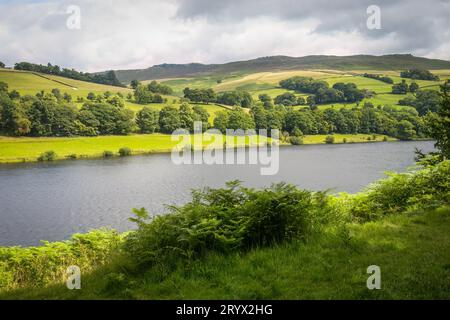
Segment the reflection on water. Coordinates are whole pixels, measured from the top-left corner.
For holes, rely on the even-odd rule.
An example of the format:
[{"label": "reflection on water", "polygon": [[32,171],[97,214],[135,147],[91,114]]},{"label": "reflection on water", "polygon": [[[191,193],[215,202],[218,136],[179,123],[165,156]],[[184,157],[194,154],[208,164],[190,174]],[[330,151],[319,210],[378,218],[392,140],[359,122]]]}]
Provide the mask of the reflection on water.
[{"label": "reflection on water", "polygon": [[159,213],[163,211],[165,204],[180,204],[190,199],[190,189],[207,186],[216,187],[224,186],[224,182],[237,179],[243,181],[246,186],[255,187],[269,186],[271,183],[283,181],[295,184],[305,189],[355,192],[370,183],[382,177],[385,170],[402,171],[414,163],[414,148],[418,147],[424,151],[432,151],[433,143],[429,141],[421,142],[396,142],[330,145],[291,146],[280,148],[280,169],[278,174],[273,176],[261,176],[258,165],[185,165],[177,166],[172,163],[169,154],[98,160],[83,160],[42,163],[7,165],[0,165],[0,245],[37,245],[42,238],[51,241],[66,239],[76,232],[85,232],[90,229],[102,227],[112,227],[122,231],[134,226],[127,220],[133,207],[146,207],[150,212]]}]

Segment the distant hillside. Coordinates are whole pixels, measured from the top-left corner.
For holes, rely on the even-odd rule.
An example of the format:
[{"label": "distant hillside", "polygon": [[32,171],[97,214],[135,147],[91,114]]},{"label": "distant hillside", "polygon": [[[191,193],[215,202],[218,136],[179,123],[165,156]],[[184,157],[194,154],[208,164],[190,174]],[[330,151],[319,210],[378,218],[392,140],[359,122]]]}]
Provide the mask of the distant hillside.
[{"label": "distant hillside", "polygon": [[60,68],[59,66],[48,63],[47,65],[37,64],[26,62],[19,62],[14,65],[14,70],[36,72],[36,73],[52,75],[58,76],[71,79],[100,84],[123,87],[123,85],[117,78],[115,72],[111,70],[103,72],[93,74],[80,72],[73,69],[64,68]]},{"label": "distant hillside", "polygon": [[120,82],[127,83],[134,79],[141,80],[146,80],[207,75],[236,73],[234,72],[245,73],[280,70],[301,69],[315,69],[319,68],[344,70],[361,69],[394,70],[413,68],[434,69],[450,69],[450,61],[417,57],[407,54],[395,54],[393,55],[374,56],[368,55],[340,56],[330,56],[320,55],[300,57],[277,56],[265,57],[244,61],[240,61],[221,64],[201,64],[197,63],[183,64],[166,64],[156,65],[147,69],[129,70],[120,70],[116,71],[116,75]]}]

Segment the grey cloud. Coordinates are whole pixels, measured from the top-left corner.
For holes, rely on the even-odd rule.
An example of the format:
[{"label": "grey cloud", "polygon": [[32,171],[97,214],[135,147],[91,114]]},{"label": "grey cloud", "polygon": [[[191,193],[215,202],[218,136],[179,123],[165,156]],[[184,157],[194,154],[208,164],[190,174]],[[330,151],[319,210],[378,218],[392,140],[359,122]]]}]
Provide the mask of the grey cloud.
[{"label": "grey cloud", "polygon": [[[0,11],[8,13],[0,16],[0,60],[10,64],[23,60],[39,63],[51,62],[66,67],[72,67],[88,71],[97,71],[107,69],[142,68],[161,63],[186,63],[190,62],[217,63],[281,54],[295,56],[314,54],[333,54],[337,55],[362,54],[410,53],[418,55],[450,59],[450,24],[447,18],[450,14],[450,1],[388,0],[333,1],[317,0],[294,1],[289,0],[135,0],[128,2],[117,0],[100,1],[86,0],[65,0],[61,1],[41,0],[30,0],[26,3],[19,1],[0,2]],[[80,5],[82,15],[82,30],[72,31],[66,28],[67,6],[72,4]],[[381,7],[382,30],[368,30],[366,26],[366,9],[371,3]]]},{"label": "grey cloud", "polygon": [[[431,50],[444,42],[448,42],[445,32],[450,29],[450,0],[411,0],[407,1],[401,0],[341,0],[337,1],[323,0],[280,0],[276,1],[264,0],[237,0],[221,1],[199,0],[180,0],[180,6],[177,13],[177,18],[186,19],[206,18],[210,23],[226,24],[262,16],[270,16],[276,19],[300,21],[308,19],[316,19],[320,22],[313,32],[319,35],[329,33],[357,31],[369,39],[379,39],[391,34],[395,34],[396,42],[391,44],[396,50],[411,51],[427,48]],[[381,11],[382,30],[369,30],[366,26],[367,15],[366,10],[369,5],[378,5]]]}]

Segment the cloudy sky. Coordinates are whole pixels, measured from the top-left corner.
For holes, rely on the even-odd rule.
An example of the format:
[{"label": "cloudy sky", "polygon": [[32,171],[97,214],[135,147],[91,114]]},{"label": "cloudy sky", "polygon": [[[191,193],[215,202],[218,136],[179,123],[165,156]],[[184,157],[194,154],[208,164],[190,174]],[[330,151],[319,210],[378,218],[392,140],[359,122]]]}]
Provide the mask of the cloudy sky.
[{"label": "cloudy sky", "polygon": [[[29,61],[37,63],[51,63],[87,71],[98,71],[108,69],[144,68],[161,63],[186,63],[190,62],[217,63],[274,55],[302,56],[316,54],[330,54],[334,55],[408,53],[416,55],[450,60],[450,0],[237,0],[83,0],[57,1],[35,0],[22,1],[12,0],[0,0],[0,60],[10,66],[19,61]],[[366,13],[369,5],[377,5],[380,9],[381,29],[368,29],[366,20],[373,22],[372,12]]]}]

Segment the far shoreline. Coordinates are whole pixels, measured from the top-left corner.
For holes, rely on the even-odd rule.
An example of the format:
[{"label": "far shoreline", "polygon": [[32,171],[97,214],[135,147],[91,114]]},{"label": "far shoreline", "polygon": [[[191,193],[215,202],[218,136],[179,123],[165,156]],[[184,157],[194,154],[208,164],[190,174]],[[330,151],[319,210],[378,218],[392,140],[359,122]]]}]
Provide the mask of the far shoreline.
[{"label": "far shoreline", "polygon": [[[104,159],[121,157],[117,152],[121,147],[129,147],[132,151],[131,156],[138,155],[169,154],[177,143],[170,141],[170,135],[156,134],[135,134],[126,136],[71,137],[14,137],[0,136],[0,164],[11,164],[41,162],[53,162],[51,161],[38,161],[38,157],[44,152],[53,150],[58,156],[52,161],[94,159]],[[385,142],[402,141],[395,138],[389,137],[385,135],[371,134],[335,134],[333,135],[309,135],[303,136],[303,143],[296,145],[322,145],[327,144],[324,139],[328,136],[334,136],[334,142],[328,144],[351,144]],[[287,142],[282,142],[278,145],[281,147],[295,145]],[[104,151],[109,151],[114,152],[112,156],[104,157]],[[432,141],[432,139],[414,139],[409,141]],[[8,154],[2,154],[2,148],[8,149],[5,147],[9,147]],[[149,144],[148,148],[143,148],[144,144]],[[92,142],[98,142],[98,144],[92,144]],[[69,145],[68,150],[65,145]]]}]

